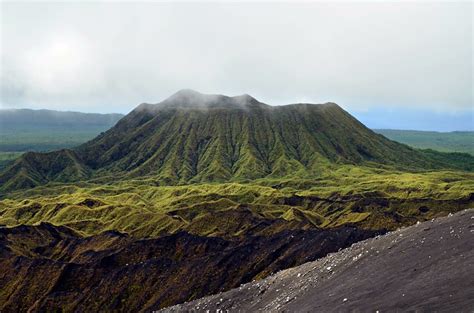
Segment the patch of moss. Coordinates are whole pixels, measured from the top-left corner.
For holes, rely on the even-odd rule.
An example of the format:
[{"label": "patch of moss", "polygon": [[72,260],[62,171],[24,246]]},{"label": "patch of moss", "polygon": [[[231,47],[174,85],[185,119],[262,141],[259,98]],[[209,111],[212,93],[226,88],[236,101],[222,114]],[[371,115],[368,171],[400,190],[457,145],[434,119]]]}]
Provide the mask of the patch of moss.
[{"label": "patch of moss", "polygon": [[10,226],[48,222],[58,225],[66,225],[83,234],[91,235],[107,230],[118,230],[139,237],[154,237],[183,230],[196,234],[210,236],[238,236],[248,232],[271,232],[275,229],[302,227],[325,228],[351,224],[370,229],[391,229],[474,206],[474,173],[446,171],[411,172],[347,165],[328,168],[312,179],[261,179],[245,183],[236,182],[162,186],[150,184],[150,178],[122,180],[109,184],[92,183],[70,184],[52,184],[24,191],[12,192],[0,202],[0,223]]}]

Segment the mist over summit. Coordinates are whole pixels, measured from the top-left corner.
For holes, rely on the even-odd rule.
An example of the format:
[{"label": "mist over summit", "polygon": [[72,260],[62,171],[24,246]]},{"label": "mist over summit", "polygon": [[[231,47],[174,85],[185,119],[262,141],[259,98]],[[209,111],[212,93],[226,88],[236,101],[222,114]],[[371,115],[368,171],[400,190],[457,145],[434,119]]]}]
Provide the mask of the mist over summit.
[{"label": "mist over summit", "polygon": [[155,104],[143,103],[134,110],[139,110],[144,109],[153,111],[165,108],[175,108],[201,109],[224,108],[238,108],[243,109],[253,105],[267,106],[247,94],[232,97],[216,94],[204,94],[191,89],[182,89],[172,95],[161,102]]},{"label": "mist over summit", "polygon": [[209,95],[190,90],[182,90],[155,104],[141,104],[110,128],[93,139],[71,149],[63,149],[45,153],[27,152],[0,173],[0,248],[0,268],[5,274],[0,279],[6,297],[0,300],[0,309],[19,308],[34,311],[68,308],[81,311],[119,311],[158,309],[235,288],[242,284],[261,279],[287,268],[313,261],[375,235],[472,207],[474,157],[467,154],[418,150],[391,140],[369,129],[335,103],[316,104],[302,103],[274,106],[263,103],[249,95],[233,96]]},{"label": "mist over summit", "polygon": [[115,126],[92,140],[74,149],[47,153],[29,153],[20,158],[0,175],[3,190],[31,187],[54,181],[68,182],[109,175],[124,177],[151,177],[164,184],[179,184],[203,182],[243,181],[262,178],[311,177],[319,173],[330,164],[382,164],[404,168],[452,168],[472,166],[472,160],[464,158],[461,165],[442,155],[429,156],[417,150],[390,140],[371,131],[335,103],[317,104],[294,104],[282,106],[272,106],[262,103],[248,95],[230,97],[222,95],[208,95],[184,88],[158,104],[142,104],[117,122]]},{"label": "mist over summit", "polygon": [[0,312],[64,312],[271,311],[307,312],[448,310],[457,312],[469,310],[474,298],[473,248],[467,244],[474,200],[474,150],[472,74],[472,3],[383,2],[225,3],[141,1],[79,3],[9,1],[1,4],[0,91]]}]

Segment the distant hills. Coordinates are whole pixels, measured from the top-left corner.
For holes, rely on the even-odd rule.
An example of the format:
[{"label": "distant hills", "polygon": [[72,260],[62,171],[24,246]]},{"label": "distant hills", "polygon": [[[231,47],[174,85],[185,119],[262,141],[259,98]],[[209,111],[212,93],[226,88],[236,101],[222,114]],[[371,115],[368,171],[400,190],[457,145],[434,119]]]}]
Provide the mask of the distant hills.
[{"label": "distant hills", "polygon": [[[29,151],[35,151],[42,152],[65,148],[72,148],[92,139],[102,132],[107,130],[116,124],[124,115],[115,113],[107,114],[96,114],[76,112],[67,112],[48,110],[14,109],[0,110],[0,136],[2,140],[0,144],[0,158],[8,153],[17,153]],[[371,129],[375,132],[395,141],[406,144],[415,148],[428,149],[444,152],[460,152],[474,155],[474,131],[461,131],[445,132],[390,129]]]},{"label": "distant hills", "polygon": [[[402,168],[445,168],[470,169],[474,167],[474,158],[467,155],[455,154],[424,153],[393,141],[371,131],[335,103],[317,104],[296,104],[281,106],[272,106],[262,103],[248,95],[229,97],[221,95],[206,95],[190,90],[182,90],[158,104],[142,104],[117,122],[115,126],[91,140],[73,149],[46,153],[26,153],[0,175],[0,182],[4,190],[33,187],[52,181],[69,182],[112,175],[118,177],[135,177],[152,176],[162,184],[182,184],[200,182],[244,181],[262,178],[302,177],[312,177],[331,163],[352,164],[380,164]],[[92,121],[104,118],[113,123],[111,116],[99,117],[93,115],[89,124],[98,125]]]},{"label": "distant hills", "polygon": [[427,149],[431,149],[444,152],[459,152],[468,153],[474,156],[474,131],[437,132],[431,131],[403,130],[383,129],[374,129],[375,132],[381,134],[390,139],[396,141],[418,148]]},{"label": "distant hills", "polygon": [[43,152],[66,148],[71,148],[92,139],[102,132],[113,126],[124,115],[118,114],[97,114],[74,112],[64,112],[49,110],[13,109],[0,110],[0,169],[8,165],[11,161],[27,151],[39,151]]},{"label": "distant hills", "polygon": [[46,110],[16,109],[11,109],[7,110],[0,110],[0,152],[50,151],[56,149],[73,147],[93,138],[102,132],[113,126],[124,115],[118,114],[100,114]]},{"label": "distant hills", "polygon": [[22,109],[2,109],[0,112],[0,133],[12,132],[18,130],[24,131],[29,129],[32,130],[64,130],[77,129],[82,130],[95,129],[99,128],[104,130],[114,125],[124,115],[115,113],[107,114],[87,113],[63,111]]}]

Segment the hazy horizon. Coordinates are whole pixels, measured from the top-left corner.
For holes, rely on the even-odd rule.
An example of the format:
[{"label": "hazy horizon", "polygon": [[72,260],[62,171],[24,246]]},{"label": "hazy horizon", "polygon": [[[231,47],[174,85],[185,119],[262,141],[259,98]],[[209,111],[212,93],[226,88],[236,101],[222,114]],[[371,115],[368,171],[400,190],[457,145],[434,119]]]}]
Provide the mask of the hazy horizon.
[{"label": "hazy horizon", "polygon": [[431,130],[474,130],[472,42],[472,18],[473,4],[468,2],[388,2],[366,3],[359,2],[273,3],[171,3],[153,2],[131,3],[93,2],[81,3],[72,1],[60,3],[1,2],[1,84],[0,107],[44,109],[98,113],[126,113],[142,102],[157,103],[182,88],[191,88],[201,92],[230,95],[249,94],[266,104],[277,105],[301,102],[318,103],[335,102],[372,128],[385,128]]},{"label": "hazy horizon", "polygon": [[[370,110],[360,110],[362,111],[346,110],[350,113],[365,125],[372,129],[388,129],[428,131],[449,132],[458,131],[474,131],[473,113],[469,111],[465,112],[458,112],[447,114],[443,112],[437,112],[412,109],[374,108]],[[138,105],[137,104],[128,110],[123,112],[103,111],[58,110],[65,112],[91,113],[108,114],[119,114],[126,115]],[[17,108],[0,108],[4,110],[13,109],[48,110],[56,110],[58,109],[44,108],[19,107]],[[158,103],[158,101],[152,103]]]}]

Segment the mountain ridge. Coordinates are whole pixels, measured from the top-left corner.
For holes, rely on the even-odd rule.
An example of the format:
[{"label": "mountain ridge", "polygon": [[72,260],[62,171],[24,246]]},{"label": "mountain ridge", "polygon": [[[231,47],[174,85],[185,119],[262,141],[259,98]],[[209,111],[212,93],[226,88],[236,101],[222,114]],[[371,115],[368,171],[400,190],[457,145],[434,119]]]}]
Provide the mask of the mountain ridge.
[{"label": "mountain ridge", "polygon": [[[141,104],[120,120],[115,126],[91,140],[71,150],[71,155],[77,156],[64,163],[71,168],[60,170],[70,175],[51,176],[47,169],[30,168],[29,164],[22,157],[0,175],[3,190],[15,189],[15,186],[44,184],[49,181],[74,181],[106,175],[117,175],[129,178],[147,176],[153,176],[164,184],[182,184],[202,182],[245,181],[261,178],[278,178],[291,176],[304,177],[315,176],[330,163],[361,164],[380,164],[410,168],[456,168],[458,164],[452,164],[442,155],[437,154],[433,157],[374,133],[335,103],[317,104],[300,103],[283,106],[272,106],[262,103],[248,95],[229,97],[221,95],[206,95],[189,90],[181,90],[158,104]],[[48,164],[54,165],[54,159],[64,160],[65,152],[58,152],[36,157]],[[474,158],[460,157],[461,161],[474,168]],[[33,180],[30,174],[39,177]]]}]

